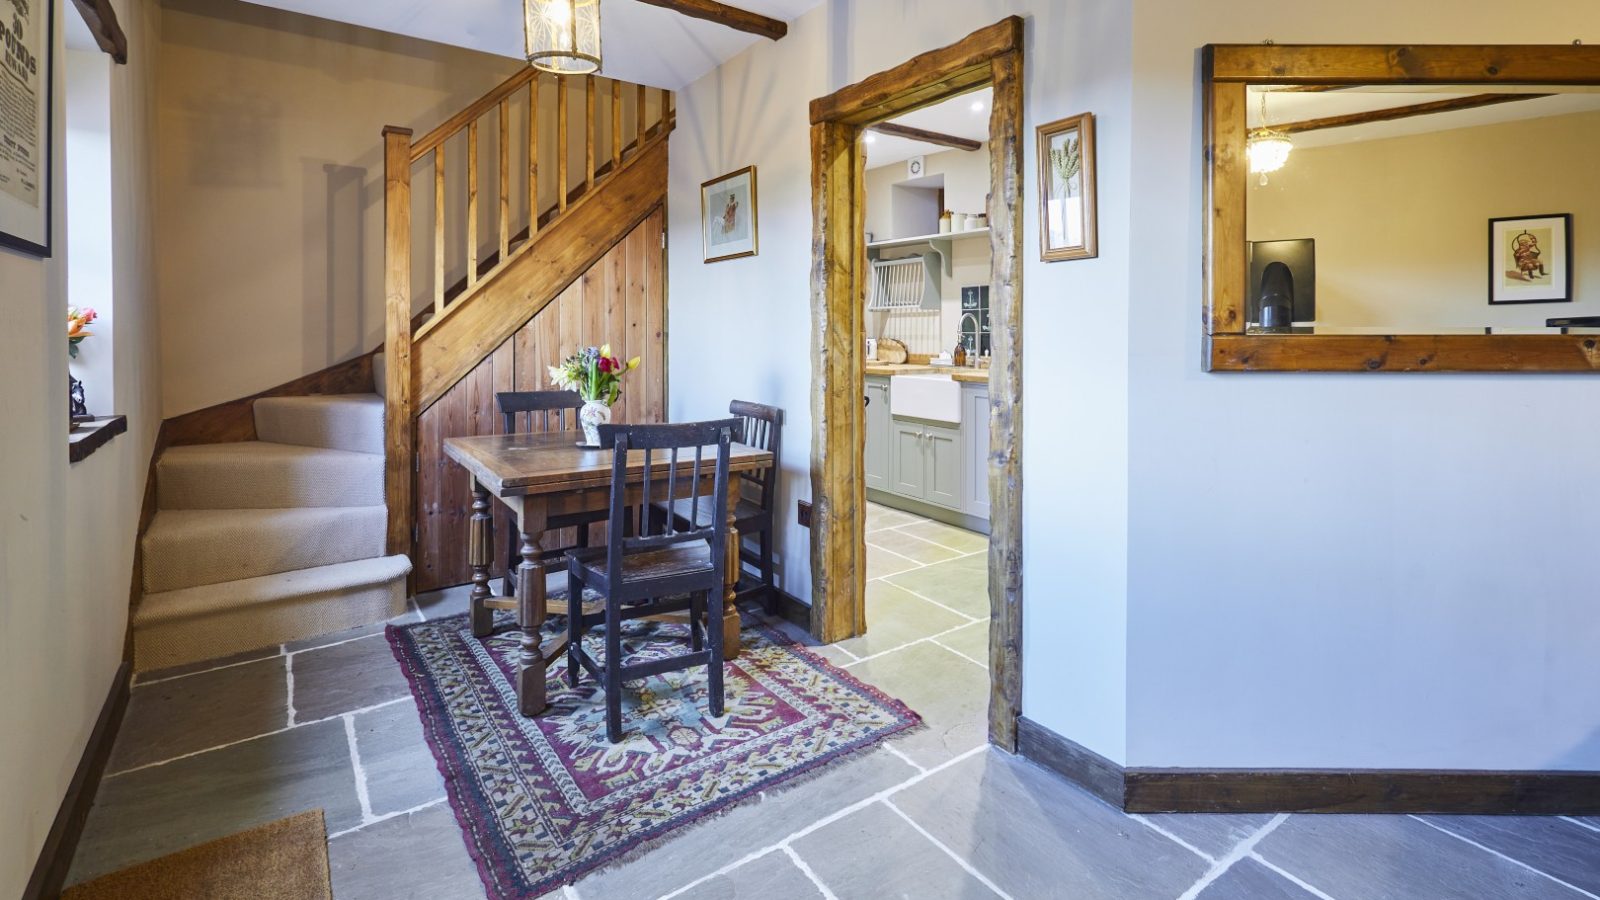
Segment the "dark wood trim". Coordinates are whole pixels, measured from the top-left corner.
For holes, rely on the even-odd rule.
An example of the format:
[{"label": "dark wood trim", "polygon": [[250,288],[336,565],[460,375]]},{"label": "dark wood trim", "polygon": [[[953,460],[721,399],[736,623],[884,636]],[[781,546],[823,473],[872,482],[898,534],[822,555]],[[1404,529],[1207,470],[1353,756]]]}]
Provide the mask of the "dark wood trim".
[{"label": "dark wood trim", "polygon": [[1535,45],[1369,45],[1219,44],[1206,47],[1215,81],[1256,84],[1311,85],[1408,84],[1591,84],[1600,65],[1600,46],[1567,44]]},{"label": "dark wood trim", "polygon": [[127,416],[118,415],[99,419],[83,427],[69,435],[69,465],[83,461],[115,437],[127,431]]},{"label": "dark wood trim", "polygon": [[1474,815],[1591,815],[1600,813],[1600,772],[1527,771],[1289,770],[1280,771],[1132,769],[1125,770],[1127,813],[1183,812],[1188,813],[1390,813]]},{"label": "dark wood trim", "polygon": [[1206,355],[1209,371],[1378,372],[1600,372],[1600,335],[1473,335],[1278,335],[1273,334],[1217,335],[1207,338]]},{"label": "dark wood trim", "polygon": [[871,126],[868,130],[889,136],[898,137],[970,152],[975,152],[981,149],[983,142],[937,132],[894,123],[885,122]]},{"label": "dark wood trim", "polygon": [[376,391],[373,374],[374,358],[383,348],[379,347],[365,354],[244,398],[215,405],[167,419],[161,427],[166,446],[253,441],[257,439],[253,410],[254,402],[259,399],[273,397],[326,395],[354,393],[370,394]]},{"label": "dark wood trim", "polygon": [[74,5],[82,16],[99,47],[111,56],[117,64],[126,64],[128,60],[128,44],[126,36],[119,23],[111,0],[73,0]]},{"label": "dark wood trim", "polygon": [[1017,725],[1017,753],[1035,763],[1058,774],[1114,807],[1123,808],[1125,800],[1125,779],[1123,767],[1069,739],[1024,717],[1019,717]]},{"label": "dark wood trim", "polygon": [[991,612],[989,741],[1008,751],[1015,749],[1022,692],[1023,585],[1022,580],[1022,321],[1024,138],[1023,20],[1014,15],[947,47],[927,53],[811,102],[813,237],[812,262],[812,488],[814,507],[811,529],[812,635],[824,642],[839,641],[865,632],[865,485],[860,473],[865,443],[863,341],[865,247],[865,158],[860,139],[865,127],[991,84],[995,90],[990,119],[990,251],[997,263],[991,279],[991,307],[994,317],[994,362],[990,371],[990,444],[988,473],[992,508],[988,563]]},{"label": "dark wood trim", "polygon": [[64,884],[107,763],[128,702],[132,667],[130,662],[124,660],[117,670],[107,696],[39,856],[29,882],[22,895],[23,900],[45,900],[58,897]]},{"label": "dark wood trim", "polygon": [[1283,133],[1291,134],[1399,120],[1412,117],[1474,109],[1553,96],[1546,93],[1527,93],[1523,94],[1483,94],[1342,115],[1305,120],[1272,126]]},{"label": "dark wood trim", "polygon": [[739,31],[758,35],[775,41],[787,36],[789,26],[783,21],[737,8],[712,0],[638,0],[646,4],[674,11],[687,16],[715,23]]},{"label": "dark wood trim", "polygon": [[1342,813],[1497,815],[1600,815],[1600,771],[1349,770],[1285,770],[1126,768],[1027,718],[1018,719],[1018,753],[1127,813]]},{"label": "dark wood trim", "polygon": [[992,79],[992,60],[1007,53],[1022,53],[1024,26],[1021,17],[1011,16],[954,44],[922,54],[902,64],[810,102],[810,120],[813,125],[829,122],[852,125],[864,125],[881,121],[937,103],[982,86]]}]

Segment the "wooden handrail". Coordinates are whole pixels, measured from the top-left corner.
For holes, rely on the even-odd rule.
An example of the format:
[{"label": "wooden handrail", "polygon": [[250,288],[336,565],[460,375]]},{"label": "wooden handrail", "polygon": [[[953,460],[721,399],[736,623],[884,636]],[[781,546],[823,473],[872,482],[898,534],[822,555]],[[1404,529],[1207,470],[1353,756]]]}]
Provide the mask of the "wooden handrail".
[{"label": "wooden handrail", "polygon": [[[613,79],[605,97],[610,109],[597,110],[598,84],[593,76],[584,77],[583,149],[572,146],[568,75],[555,75],[557,98],[554,123],[541,120],[541,72],[530,67],[517,72],[422,137],[413,141],[411,129],[391,127],[384,130],[385,199],[386,497],[390,515],[388,539],[390,553],[410,553],[414,515],[414,473],[418,380],[411,363],[413,346],[471,302],[538,243],[543,231],[574,211],[657,143],[665,141],[673,127],[673,97],[663,89],[654,126],[645,108],[650,88],[635,84],[636,126],[630,143],[622,139],[624,84]],[[432,153],[431,165],[421,171],[425,193],[428,168],[432,175],[432,316],[425,319],[413,315],[411,194],[413,169]],[[513,210],[511,180],[523,140],[511,141],[511,106],[517,91],[527,89],[527,210]],[[465,132],[465,223],[457,210],[454,225],[447,229],[447,142]],[[488,212],[479,207],[481,120],[492,115],[497,129],[494,163],[498,195],[489,199]],[[548,209],[540,201],[541,186],[548,190],[549,171],[541,172],[540,136],[554,124],[556,200]],[[447,285],[448,233],[465,242],[465,275],[457,285]],[[497,217],[488,234],[489,248],[479,244],[480,212]],[[610,126],[610,147],[600,144],[602,121]],[[583,172],[570,173],[573,156],[581,153]],[[525,216],[525,228],[513,221],[513,215]]]}]

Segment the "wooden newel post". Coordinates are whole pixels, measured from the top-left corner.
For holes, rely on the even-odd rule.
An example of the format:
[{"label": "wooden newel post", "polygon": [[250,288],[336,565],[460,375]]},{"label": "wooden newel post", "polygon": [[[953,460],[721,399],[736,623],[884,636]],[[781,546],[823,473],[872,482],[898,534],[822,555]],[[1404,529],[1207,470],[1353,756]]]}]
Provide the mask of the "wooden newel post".
[{"label": "wooden newel post", "polygon": [[389,555],[412,554],[413,491],[414,437],[411,307],[411,129],[389,126],[384,128],[385,240],[385,360],[385,494],[388,511],[387,547]]}]

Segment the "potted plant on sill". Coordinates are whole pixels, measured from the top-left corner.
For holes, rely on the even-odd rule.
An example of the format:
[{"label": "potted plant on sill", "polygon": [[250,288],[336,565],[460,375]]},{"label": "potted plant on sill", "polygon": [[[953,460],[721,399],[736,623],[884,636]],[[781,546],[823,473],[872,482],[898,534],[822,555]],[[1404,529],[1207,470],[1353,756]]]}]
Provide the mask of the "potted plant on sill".
[{"label": "potted plant on sill", "polygon": [[624,375],[639,366],[640,359],[635,357],[625,362],[612,354],[612,347],[608,344],[599,348],[589,347],[569,357],[559,365],[550,367],[549,372],[554,385],[564,390],[576,391],[584,402],[579,414],[579,421],[583,429],[585,446],[599,447],[599,426],[610,423],[612,416],[611,408],[621,396],[621,382]]},{"label": "potted plant on sill", "polygon": [[[76,359],[79,355],[79,345],[94,334],[85,328],[96,320],[98,315],[93,308],[68,307],[68,330],[69,358]],[[76,428],[79,421],[89,418],[83,383],[69,374],[69,433]]]}]

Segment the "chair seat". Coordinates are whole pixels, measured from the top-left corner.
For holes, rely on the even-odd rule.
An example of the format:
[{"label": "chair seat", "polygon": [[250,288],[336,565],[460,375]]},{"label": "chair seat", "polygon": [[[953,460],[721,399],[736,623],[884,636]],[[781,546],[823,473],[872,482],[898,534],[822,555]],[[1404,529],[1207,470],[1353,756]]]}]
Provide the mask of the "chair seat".
[{"label": "chair seat", "polygon": [[[694,541],[662,549],[628,554],[623,560],[623,583],[628,583],[710,573],[714,571],[709,545],[703,541]],[[604,584],[607,578],[607,547],[569,551],[568,556],[581,565],[591,583]]]},{"label": "chair seat", "polygon": [[[690,499],[679,499],[672,504],[673,511],[679,519],[687,522],[692,512],[698,512],[697,521],[690,525],[694,528],[706,528],[712,525],[715,512],[712,508],[715,504],[702,497],[697,507]],[[735,526],[745,532],[751,522],[765,521],[768,514],[757,502],[741,498],[737,504],[735,514]],[[652,505],[659,510],[665,510],[667,504],[663,502]]]}]

